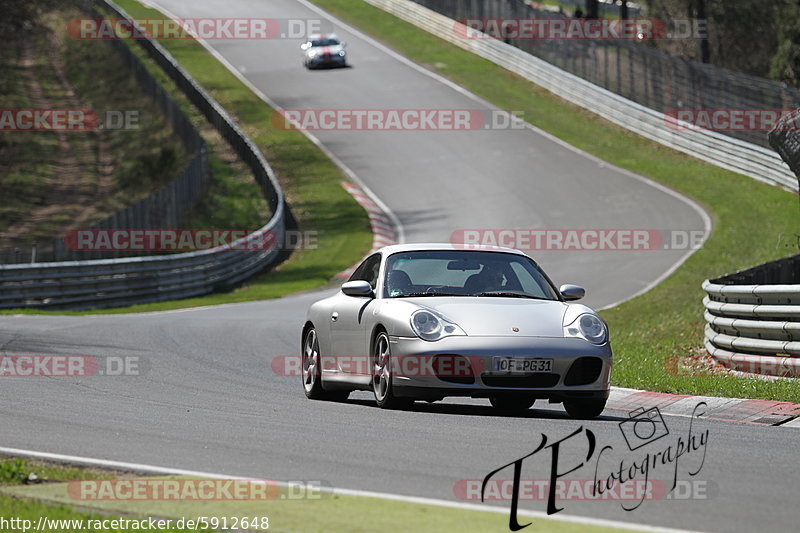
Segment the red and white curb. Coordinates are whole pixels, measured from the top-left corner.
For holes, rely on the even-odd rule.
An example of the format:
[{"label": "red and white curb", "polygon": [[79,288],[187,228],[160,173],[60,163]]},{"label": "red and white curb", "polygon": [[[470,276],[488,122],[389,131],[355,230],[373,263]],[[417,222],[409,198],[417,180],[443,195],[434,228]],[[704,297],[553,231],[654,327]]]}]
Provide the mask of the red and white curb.
[{"label": "red and white curb", "polygon": [[796,403],[780,401],[713,397],[669,394],[613,387],[607,405],[607,409],[633,411],[643,408],[648,409],[657,407],[662,414],[678,416],[692,416],[695,406],[700,402],[706,402],[705,412],[703,418],[712,420],[761,425],[779,425],[791,427],[800,427],[800,404]]},{"label": "red and white curb", "polygon": [[[342,187],[364,208],[368,215],[370,222],[373,235],[373,241],[370,253],[380,248],[397,243],[397,234],[393,222],[381,207],[377,204],[358,186],[347,182],[341,182]],[[357,265],[337,274],[337,277],[346,278],[350,276]]]}]

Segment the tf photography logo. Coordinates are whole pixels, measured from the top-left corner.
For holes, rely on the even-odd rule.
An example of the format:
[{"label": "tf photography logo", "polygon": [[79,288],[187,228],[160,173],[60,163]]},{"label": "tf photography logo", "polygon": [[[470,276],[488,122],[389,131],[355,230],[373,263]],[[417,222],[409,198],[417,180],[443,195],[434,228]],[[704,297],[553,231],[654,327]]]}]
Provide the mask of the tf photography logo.
[{"label": "tf photography logo", "polygon": [[[512,466],[513,472],[508,492],[510,503],[509,530],[517,531],[531,524],[519,524],[517,515],[518,505],[524,485],[521,475],[524,462],[529,458],[549,455],[550,477],[538,484],[546,491],[547,514],[552,515],[565,509],[559,506],[559,497],[564,498],[564,484],[583,488],[582,496],[571,500],[599,500],[607,498],[618,501],[624,511],[633,511],[639,508],[645,500],[663,499],[686,485],[679,474],[685,471],[691,479],[697,476],[704,466],[709,438],[709,429],[698,429],[696,423],[705,413],[706,403],[702,401],[695,406],[686,433],[674,435],[670,432],[658,408],[634,410],[619,426],[625,445],[618,454],[614,445],[600,446],[594,432],[582,426],[565,437],[552,441],[544,432],[537,447],[531,452],[490,472],[483,480],[480,489],[481,502],[496,499],[487,491],[496,475]],[[578,457],[565,457],[563,449],[580,450]],[[581,479],[569,478],[571,474],[579,475],[581,469],[592,478]],[[666,475],[665,481],[654,479],[659,475]]]}]

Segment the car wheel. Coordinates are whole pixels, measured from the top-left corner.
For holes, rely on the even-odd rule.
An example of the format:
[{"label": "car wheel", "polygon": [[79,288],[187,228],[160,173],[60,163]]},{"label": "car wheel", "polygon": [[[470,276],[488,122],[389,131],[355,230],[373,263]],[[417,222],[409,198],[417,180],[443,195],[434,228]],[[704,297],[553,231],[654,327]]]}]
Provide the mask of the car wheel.
[{"label": "car wheel", "polygon": [[303,342],[302,365],[302,377],[305,394],[309,399],[320,400],[345,400],[349,395],[349,391],[327,391],[323,389],[321,377],[321,359],[318,340],[316,330],[312,327],[307,331]]},{"label": "car wheel", "polygon": [[496,409],[505,413],[523,413],[532,407],[536,399],[528,395],[504,395],[489,398],[491,405]]},{"label": "car wheel", "polygon": [[373,391],[376,402],[379,407],[387,409],[397,409],[409,407],[413,401],[409,399],[395,397],[393,390],[393,376],[391,352],[388,335],[384,332],[380,332],[377,336],[374,342],[373,353]]},{"label": "car wheel", "polygon": [[563,403],[565,410],[570,417],[578,419],[590,419],[595,418],[601,414],[605,407],[606,403],[606,399],[575,399],[571,400],[565,400]]}]

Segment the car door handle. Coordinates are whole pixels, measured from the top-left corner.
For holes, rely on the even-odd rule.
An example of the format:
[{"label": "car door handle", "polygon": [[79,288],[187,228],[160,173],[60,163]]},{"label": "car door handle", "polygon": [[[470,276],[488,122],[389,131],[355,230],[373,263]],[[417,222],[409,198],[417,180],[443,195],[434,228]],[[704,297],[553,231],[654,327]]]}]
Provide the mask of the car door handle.
[{"label": "car door handle", "polygon": [[338,318],[339,316],[338,312],[333,312],[331,315],[331,320],[335,322]]}]

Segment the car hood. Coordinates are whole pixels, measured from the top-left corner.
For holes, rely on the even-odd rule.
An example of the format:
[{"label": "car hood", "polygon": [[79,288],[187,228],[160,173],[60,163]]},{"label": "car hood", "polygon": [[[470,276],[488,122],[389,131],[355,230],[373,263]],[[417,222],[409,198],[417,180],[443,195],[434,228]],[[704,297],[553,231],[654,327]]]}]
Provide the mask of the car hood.
[{"label": "car hood", "polygon": [[457,298],[421,298],[414,301],[418,306],[436,311],[457,324],[470,336],[563,337],[563,319],[570,306],[560,301],[551,301],[515,298],[491,297],[461,297]]},{"label": "car hood", "polygon": [[313,47],[308,49],[306,53],[310,55],[311,52],[321,55],[327,53],[332,55],[336,55],[340,53],[343,49],[342,45],[335,45],[333,46],[327,46]]}]

